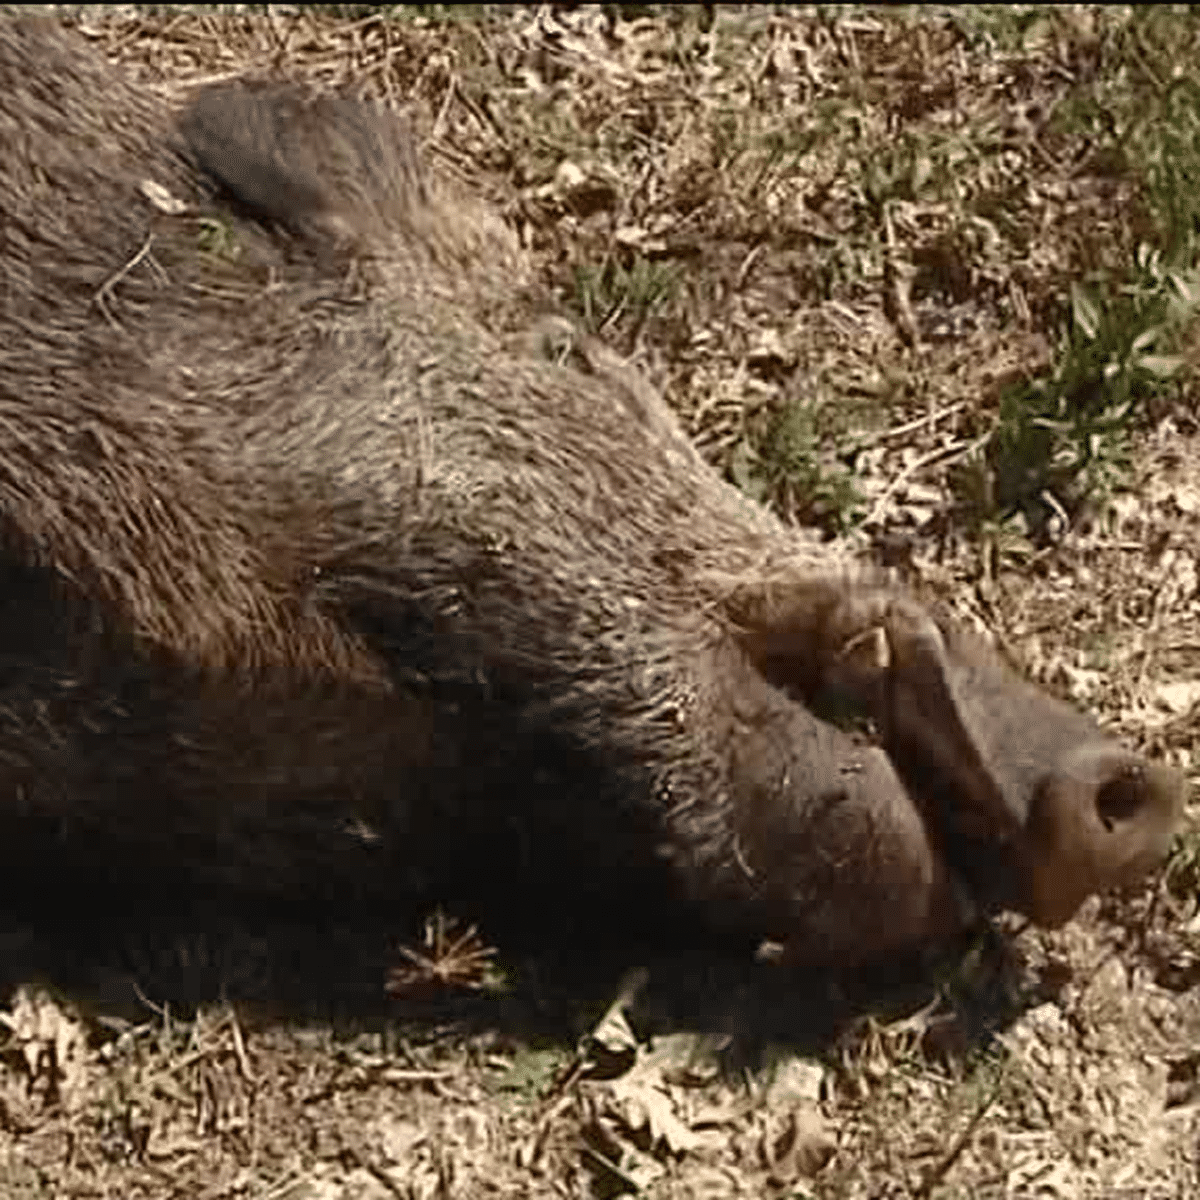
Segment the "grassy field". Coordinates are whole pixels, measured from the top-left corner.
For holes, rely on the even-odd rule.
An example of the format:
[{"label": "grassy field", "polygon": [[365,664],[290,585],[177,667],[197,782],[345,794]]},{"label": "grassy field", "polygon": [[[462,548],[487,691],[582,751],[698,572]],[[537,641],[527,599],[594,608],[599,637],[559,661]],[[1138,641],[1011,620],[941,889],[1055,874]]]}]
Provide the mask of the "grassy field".
[{"label": "grassy field", "polygon": [[[535,269],[527,309],[554,309],[596,333],[654,381],[715,468],[788,519],[843,539],[996,636],[1036,680],[1094,712],[1128,742],[1193,772],[1200,697],[1200,427],[1197,417],[1200,189],[1200,16],[1172,8],[611,6],[60,7],[60,16],[172,104],[198,81],[280,70],[332,88],[352,85],[412,113],[429,157],[489,198],[519,232]],[[895,999],[806,1046],[747,1023],[734,991],[724,1019],[690,1023],[649,1015],[635,977],[613,1005],[583,1001],[567,1023],[538,1019],[538,995],[417,1006],[384,1000],[329,1015],[252,1004],[260,946],[183,941],[87,1000],[34,982],[11,997],[0,1061],[0,1193],[14,1197],[185,1197],[299,1200],[513,1196],[1060,1198],[1200,1196],[1200,845],[1193,812],[1167,868],[1135,894],[1090,902],[1079,919],[1053,935],[1000,922],[1007,936],[942,969],[900,1012]]]}]

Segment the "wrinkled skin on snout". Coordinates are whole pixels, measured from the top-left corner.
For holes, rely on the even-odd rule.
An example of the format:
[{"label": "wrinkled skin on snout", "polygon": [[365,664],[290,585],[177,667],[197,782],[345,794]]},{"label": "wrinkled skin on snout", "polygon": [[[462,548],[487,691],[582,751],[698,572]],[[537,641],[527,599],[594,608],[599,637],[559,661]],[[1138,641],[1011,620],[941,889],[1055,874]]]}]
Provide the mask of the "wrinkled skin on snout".
[{"label": "wrinkled skin on snout", "polygon": [[[1178,772],[1150,763],[1103,735],[1093,720],[1021,678],[979,640],[904,596],[865,588],[849,598],[831,595],[827,606],[803,601],[808,623],[796,624],[793,586],[784,583],[745,598],[752,650],[777,679],[796,681],[810,703],[847,698],[875,721],[881,743],[932,834],[931,854],[939,855],[985,909],[1011,907],[1044,926],[1055,927],[1070,919],[1088,896],[1134,882],[1165,855],[1182,815],[1183,783]],[[821,647],[805,660],[803,647]]]},{"label": "wrinkled skin on snout", "polygon": [[[1149,763],[1102,735],[1094,721],[1017,677],[997,657],[965,635],[950,629],[942,646],[935,649],[931,630],[927,643],[909,646],[914,672],[896,671],[881,716],[893,754],[919,786],[938,798],[946,825],[965,844],[959,855],[969,864],[985,859],[987,833],[1011,821],[1012,831],[1002,842],[1010,847],[1016,869],[1013,894],[1002,898],[1040,924],[1056,927],[1070,918],[1087,896],[1135,881],[1166,853],[1182,812],[1183,784],[1178,773]],[[971,796],[963,817],[956,819],[945,797]],[[980,820],[979,813],[994,814],[992,821]]]},{"label": "wrinkled skin on snout", "polygon": [[[425,170],[404,124],[372,105],[275,84],[218,84],[173,113],[47,22],[0,23],[0,249],[9,286],[0,317],[0,572],[9,583],[0,635],[0,814],[11,826],[38,812],[59,841],[101,836],[152,861],[173,845],[224,882],[225,872],[319,895],[318,864],[350,816],[385,834],[401,874],[422,875],[431,903],[469,903],[485,928],[523,893],[531,926],[595,897],[620,907],[622,935],[650,917],[633,880],[723,927],[784,943],[796,960],[855,965],[953,934],[979,909],[1010,905],[1049,925],[1067,919],[1086,895],[1125,882],[1161,856],[1180,812],[1180,780],[1103,739],[1091,722],[1034,688],[906,594],[868,579],[737,493],[700,459],[661,398],[608,351],[584,339],[547,361],[513,300],[520,248],[492,213]],[[876,731],[856,732],[832,719],[829,697],[848,699]]]}]

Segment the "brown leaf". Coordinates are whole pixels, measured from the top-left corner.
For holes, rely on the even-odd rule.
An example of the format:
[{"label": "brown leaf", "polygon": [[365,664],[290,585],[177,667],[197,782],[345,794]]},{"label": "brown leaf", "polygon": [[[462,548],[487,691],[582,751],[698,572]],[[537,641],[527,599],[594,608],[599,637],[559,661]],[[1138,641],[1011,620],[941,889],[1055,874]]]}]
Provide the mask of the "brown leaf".
[{"label": "brown leaf", "polygon": [[782,1117],[770,1120],[763,1136],[763,1156],[770,1169],[770,1181],[777,1186],[785,1186],[799,1177],[812,1177],[824,1167],[836,1150],[836,1139],[819,1107],[807,1102],[800,1102]]}]

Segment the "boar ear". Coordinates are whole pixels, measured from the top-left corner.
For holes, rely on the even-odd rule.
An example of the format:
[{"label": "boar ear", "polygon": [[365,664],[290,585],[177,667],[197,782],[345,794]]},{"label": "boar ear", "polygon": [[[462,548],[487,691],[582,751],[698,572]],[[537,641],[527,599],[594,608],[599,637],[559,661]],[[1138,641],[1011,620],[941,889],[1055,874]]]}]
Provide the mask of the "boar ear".
[{"label": "boar ear", "polygon": [[988,750],[965,689],[970,680],[930,612],[912,598],[887,588],[825,578],[741,586],[728,597],[727,608],[752,659],[773,682],[792,691],[809,705],[847,704],[873,719],[883,745],[893,756],[935,771],[964,803],[959,817],[995,838],[1006,839],[1020,832],[1025,814],[1013,811],[988,766]]}]

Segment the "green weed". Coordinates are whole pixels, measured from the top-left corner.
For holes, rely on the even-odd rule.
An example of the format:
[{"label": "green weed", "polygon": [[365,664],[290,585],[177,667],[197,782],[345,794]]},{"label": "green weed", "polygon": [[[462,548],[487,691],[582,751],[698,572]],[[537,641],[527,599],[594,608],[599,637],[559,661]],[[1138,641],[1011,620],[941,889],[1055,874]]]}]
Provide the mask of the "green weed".
[{"label": "green weed", "polygon": [[636,254],[627,268],[613,256],[597,266],[581,265],[576,267],[574,304],[590,332],[599,332],[623,321],[639,329],[646,319],[673,297],[679,278],[679,265],[651,260]]},{"label": "green weed", "polygon": [[226,221],[218,218],[204,217],[198,221],[199,228],[197,240],[200,249],[203,253],[233,261],[240,255],[240,248],[233,227]]},{"label": "green weed", "polygon": [[1191,829],[1177,835],[1167,860],[1163,875],[1165,885],[1172,894],[1180,899],[1191,900],[1200,894],[1200,830]]},{"label": "green weed", "polygon": [[1086,501],[1103,497],[1128,471],[1130,437],[1152,401],[1169,393],[1176,385],[1184,361],[1174,353],[1187,322],[1193,317],[1200,294],[1195,276],[1169,267],[1162,253],[1144,245],[1137,251],[1135,271],[1122,282],[1103,277],[1070,286],[1070,320],[1049,375],[1015,384],[1002,395],[996,429],[985,450],[991,485],[981,494],[960,493],[960,499],[979,505],[986,495],[991,515],[1002,520],[1021,512],[1031,532],[1039,533],[1054,510],[1074,512]]},{"label": "green weed", "polygon": [[729,470],[731,479],[745,494],[768,505],[795,522],[820,527],[830,534],[842,533],[862,515],[863,503],[849,472],[826,452],[821,451],[824,440],[818,427],[816,405],[794,402],[783,409],[769,425],[762,440],[744,437],[733,450]]},{"label": "green weed", "polygon": [[1136,7],[1100,24],[1097,39],[1074,50],[1083,61],[1078,82],[1057,105],[1051,125],[1062,146],[1071,146],[1089,175],[1119,179],[1133,187],[1136,202],[1130,225],[1143,235],[1135,246],[1113,248],[1116,264],[1071,283],[1053,364],[1044,376],[1014,385],[1001,396],[997,425],[979,463],[959,473],[959,501],[978,521],[1024,515],[1028,529],[1039,533],[1055,509],[1074,513],[1085,501],[1100,499],[1128,470],[1130,436],[1154,410],[1154,403],[1177,390],[1184,364],[1176,352],[1200,299],[1196,269],[1200,220],[1200,91],[1190,65],[1200,37],[1200,20],[1174,10]]}]

